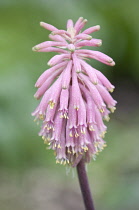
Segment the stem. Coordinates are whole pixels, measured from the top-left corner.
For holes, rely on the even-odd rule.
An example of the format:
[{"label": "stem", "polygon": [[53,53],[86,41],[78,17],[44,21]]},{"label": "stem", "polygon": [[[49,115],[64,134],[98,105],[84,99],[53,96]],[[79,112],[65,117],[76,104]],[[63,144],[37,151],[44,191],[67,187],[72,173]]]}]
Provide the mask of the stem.
[{"label": "stem", "polygon": [[89,185],[86,171],[85,166],[84,160],[82,158],[81,160],[78,164],[77,166],[77,170],[79,181],[82,194],[83,199],[84,201],[85,209],[88,210],[95,210],[92,197]]}]

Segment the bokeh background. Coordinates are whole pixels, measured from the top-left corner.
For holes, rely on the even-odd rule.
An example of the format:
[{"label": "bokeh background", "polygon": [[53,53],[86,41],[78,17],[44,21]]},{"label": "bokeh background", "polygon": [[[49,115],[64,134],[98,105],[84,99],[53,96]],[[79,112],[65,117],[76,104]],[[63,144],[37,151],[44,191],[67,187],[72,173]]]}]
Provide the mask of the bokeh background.
[{"label": "bokeh background", "polygon": [[71,18],[75,21],[81,16],[88,19],[87,27],[100,24],[102,29],[98,32],[94,33],[94,37],[103,39],[103,45],[98,49],[109,55],[116,61],[116,67],[109,67],[96,61],[91,61],[92,65],[104,73],[116,87],[113,96],[118,102],[116,112],[111,116],[111,120],[108,124],[108,132],[105,138],[108,146],[88,167],[88,175],[95,203],[96,209],[111,210],[139,210],[139,153],[138,149],[139,119],[139,12],[139,0],[118,0],[114,1],[110,0],[40,0],[0,0],[0,18],[1,22],[0,27],[0,210],[42,210],[46,209],[51,210],[72,210],[84,210],[76,174],[76,170],[70,170],[67,176],[65,167],[56,165],[53,152],[46,150],[42,140],[37,135],[39,128],[33,121],[30,113],[33,111],[38,103],[33,97],[35,91],[34,84],[38,77],[47,67],[47,62],[53,54],[51,53],[36,53],[31,51],[32,47],[37,44],[48,39],[48,32],[39,26],[39,22],[42,21],[52,24],[59,28],[65,28],[67,19]]}]

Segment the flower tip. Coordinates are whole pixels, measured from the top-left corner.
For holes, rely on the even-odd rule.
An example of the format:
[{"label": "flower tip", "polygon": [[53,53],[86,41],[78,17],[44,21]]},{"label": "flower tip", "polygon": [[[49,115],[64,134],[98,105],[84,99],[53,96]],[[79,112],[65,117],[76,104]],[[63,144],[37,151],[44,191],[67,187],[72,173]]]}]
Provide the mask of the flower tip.
[{"label": "flower tip", "polygon": [[115,63],[111,57],[109,60],[106,61],[108,62],[110,66],[114,66],[115,64]]},{"label": "flower tip", "polygon": [[41,49],[36,46],[35,45],[32,49],[32,51],[39,51],[37,50]]},{"label": "flower tip", "polygon": [[87,40],[91,40],[92,38],[92,36],[88,35],[88,36]]},{"label": "flower tip", "polygon": [[83,22],[86,23],[89,21],[86,19],[84,19]]},{"label": "flower tip", "polygon": [[35,85],[36,88],[39,88],[40,86],[37,82]]},{"label": "flower tip", "polygon": [[96,45],[101,46],[102,44],[102,40],[98,41],[98,44]]},{"label": "flower tip", "polygon": [[115,62],[113,61],[111,62],[110,63],[111,66],[115,66]]},{"label": "flower tip", "polygon": [[80,17],[79,20],[83,21],[85,19],[82,17]]},{"label": "flower tip", "polygon": [[36,51],[36,47],[34,47],[33,46],[32,51]]},{"label": "flower tip", "polygon": [[96,29],[99,30],[100,30],[100,25],[96,25]]},{"label": "flower tip", "polygon": [[44,22],[40,22],[40,26],[43,26],[44,24]]},{"label": "flower tip", "polygon": [[35,99],[39,99],[38,93],[37,95],[35,92],[34,97]]}]

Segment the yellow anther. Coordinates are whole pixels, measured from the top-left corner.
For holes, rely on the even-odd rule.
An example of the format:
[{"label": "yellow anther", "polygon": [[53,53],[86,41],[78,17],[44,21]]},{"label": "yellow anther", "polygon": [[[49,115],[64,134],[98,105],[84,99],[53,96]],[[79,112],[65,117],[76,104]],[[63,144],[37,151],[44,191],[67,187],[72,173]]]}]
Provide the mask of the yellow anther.
[{"label": "yellow anther", "polygon": [[52,101],[49,101],[50,109],[53,109],[55,105],[56,104]]},{"label": "yellow anther", "polygon": [[48,136],[47,139],[48,142],[51,140]]},{"label": "yellow anther", "polygon": [[54,146],[56,149],[57,145],[56,142]]},{"label": "yellow anther", "polygon": [[58,143],[58,148],[62,149],[61,148],[60,143],[59,145]]},{"label": "yellow anther", "polygon": [[60,163],[59,160],[56,160],[56,164],[59,163]]},{"label": "yellow anther", "polygon": [[75,154],[75,150],[73,149],[72,148],[72,153]]},{"label": "yellow anther", "polygon": [[76,132],[75,135],[76,138],[80,135]]},{"label": "yellow anther", "polygon": [[99,143],[97,142],[93,145],[96,147],[98,147]]},{"label": "yellow anther", "polygon": [[68,148],[67,152],[70,154],[71,154],[71,152],[69,148]]},{"label": "yellow anther", "polygon": [[110,89],[109,88],[109,92],[111,92],[111,94],[114,90],[114,88]]},{"label": "yellow anther", "polygon": [[90,132],[91,131],[95,131],[95,130],[92,125],[90,126],[89,127]]},{"label": "yellow anther", "polygon": [[113,114],[116,109],[116,107],[111,107],[110,110]]},{"label": "yellow anther", "polygon": [[67,114],[64,114],[64,118],[66,119],[67,118]]},{"label": "yellow anther", "polygon": [[99,136],[103,138],[105,137],[106,131],[103,131]]},{"label": "yellow anther", "polygon": [[78,112],[79,109],[79,106],[74,105],[74,110],[75,108]]},{"label": "yellow anther", "polygon": [[104,120],[108,121],[107,122],[111,119],[110,118],[108,115],[104,117]]},{"label": "yellow anther", "polygon": [[104,113],[104,109],[103,108],[99,110],[101,111],[99,112]]},{"label": "yellow anther", "polygon": [[44,139],[44,144],[47,144],[48,143],[47,139]]},{"label": "yellow anther", "polygon": [[63,163],[63,165],[66,165],[66,159]]},{"label": "yellow anther", "polygon": [[104,144],[103,147],[107,147],[107,144]]},{"label": "yellow anther", "polygon": [[69,136],[72,137],[73,137],[72,132],[70,132]]},{"label": "yellow anther", "polygon": [[86,131],[81,129],[81,133],[84,134],[86,133]]},{"label": "yellow anther", "polygon": [[44,115],[43,114],[39,114],[39,118],[40,120],[44,120]]}]

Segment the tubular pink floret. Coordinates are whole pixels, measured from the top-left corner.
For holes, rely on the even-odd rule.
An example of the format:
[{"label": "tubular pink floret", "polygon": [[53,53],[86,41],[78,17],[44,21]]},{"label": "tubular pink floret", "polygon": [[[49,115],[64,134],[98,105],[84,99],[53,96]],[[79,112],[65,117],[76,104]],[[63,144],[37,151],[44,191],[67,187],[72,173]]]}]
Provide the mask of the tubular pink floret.
[{"label": "tubular pink floret", "polygon": [[49,66],[53,66],[61,62],[66,59],[70,59],[70,54],[63,54],[59,55],[56,55],[49,60],[48,63]]},{"label": "tubular pink floret", "polygon": [[49,24],[41,22],[40,25],[51,32],[49,38],[53,41],[46,41],[33,47],[33,51],[42,52],[56,52],[60,54],[54,56],[49,60],[48,65],[52,67],[42,73],[35,85],[38,89],[34,95],[38,100],[41,96],[41,102],[32,114],[35,118],[35,121],[41,121],[41,129],[39,134],[47,145],[48,143],[48,148],[54,150],[56,157],[56,162],[64,165],[67,164],[73,167],[77,165],[82,158],[84,158],[85,162],[90,162],[92,158],[95,159],[97,155],[106,145],[103,139],[106,132],[107,128],[104,124],[103,120],[109,121],[109,116],[110,112],[114,112],[116,103],[117,103],[111,96],[109,92],[113,91],[114,87],[102,73],[91,66],[85,61],[90,58],[95,59],[103,63],[111,66],[115,65],[113,59],[101,52],[92,50],[80,49],[80,48],[85,46],[98,47],[102,44],[102,40],[93,38],[88,34],[90,34],[100,29],[99,25],[91,27],[81,32],[80,32],[87,22],[85,18],[80,17],[75,24],[70,18],[67,22],[67,30],[60,30]]},{"label": "tubular pink floret", "polygon": [[37,91],[34,96],[35,98],[39,99],[47,90],[50,86],[54,80],[62,71],[62,69],[60,69],[58,70],[51,75],[42,85]]},{"label": "tubular pink floret", "polygon": [[50,31],[54,31],[59,30],[57,28],[49,24],[44,22],[40,22],[40,26],[41,26],[46,29]]},{"label": "tubular pink floret", "polygon": [[95,69],[96,74],[101,83],[111,92],[113,92],[114,88],[115,88],[103,74],[99,71]]},{"label": "tubular pink floret", "polygon": [[65,50],[59,48],[51,47],[46,47],[48,48],[43,48],[39,50],[35,50],[35,51],[40,52],[55,52],[62,53],[65,54],[63,53],[67,54],[69,53]]},{"label": "tubular pink floret", "polygon": [[33,51],[37,51],[41,49],[54,46],[58,46],[58,47],[62,46],[66,46],[66,44],[62,42],[48,41],[41,43],[33,47]]},{"label": "tubular pink floret", "polygon": [[93,84],[96,84],[94,85],[98,84],[98,79],[95,72],[95,69],[93,68],[88,64],[84,61],[80,59],[80,62],[84,71],[89,77],[91,81],[92,83],[93,81]]},{"label": "tubular pink floret", "polygon": [[55,35],[49,34],[49,38],[54,41],[63,42],[67,44],[68,44],[64,38],[59,35]]},{"label": "tubular pink floret", "polygon": [[73,28],[73,22],[70,18],[67,22],[67,31],[69,28]]},{"label": "tubular pink floret", "polygon": [[[86,41],[82,41],[76,44],[76,47],[91,46],[98,47],[102,45],[102,40],[98,39],[93,39],[95,38],[92,39],[89,41],[84,40]],[[78,53],[78,50],[77,51]]]},{"label": "tubular pink floret", "polygon": [[83,33],[76,35],[75,38],[78,39],[87,40],[91,40],[92,38],[92,36],[85,34],[81,34]]},{"label": "tubular pink floret", "polygon": [[82,53],[84,57],[92,58],[97,60],[108,65],[113,66],[115,65],[115,63],[112,58],[106,55],[105,54],[98,51],[86,50],[79,50],[77,51],[79,55],[79,52],[82,56]]},{"label": "tubular pink floret", "polygon": [[76,73],[80,73],[81,71],[81,66],[80,61],[77,57],[75,53],[73,53],[72,58],[73,58],[74,68],[76,72]]},{"label": "tubular pink floret", "polygon": [[65,89],[69,88],[70,83],[71,79],[71,73],[72,65],[72,61],[68,61],[68,63],[64,71],[63,70],[62,81],[62,88]]},{"label": "tubular pink floret", "polygon": [[84,34],[90,34],[96,31],[100,30],[100,25],[96,25],[96,26],[91,27],[87,29],[82,32]]},{"label": "tubular pink floret", "polygon": [[38,79],[35,85],[35,87],[40,87],[45,81],[49,76],[51,76],[52,73],[60,68],[64,67],[63,68],[66,66],[67,62],[68,61],[64,61],[58,64],[43,72],[43,73]]}]

